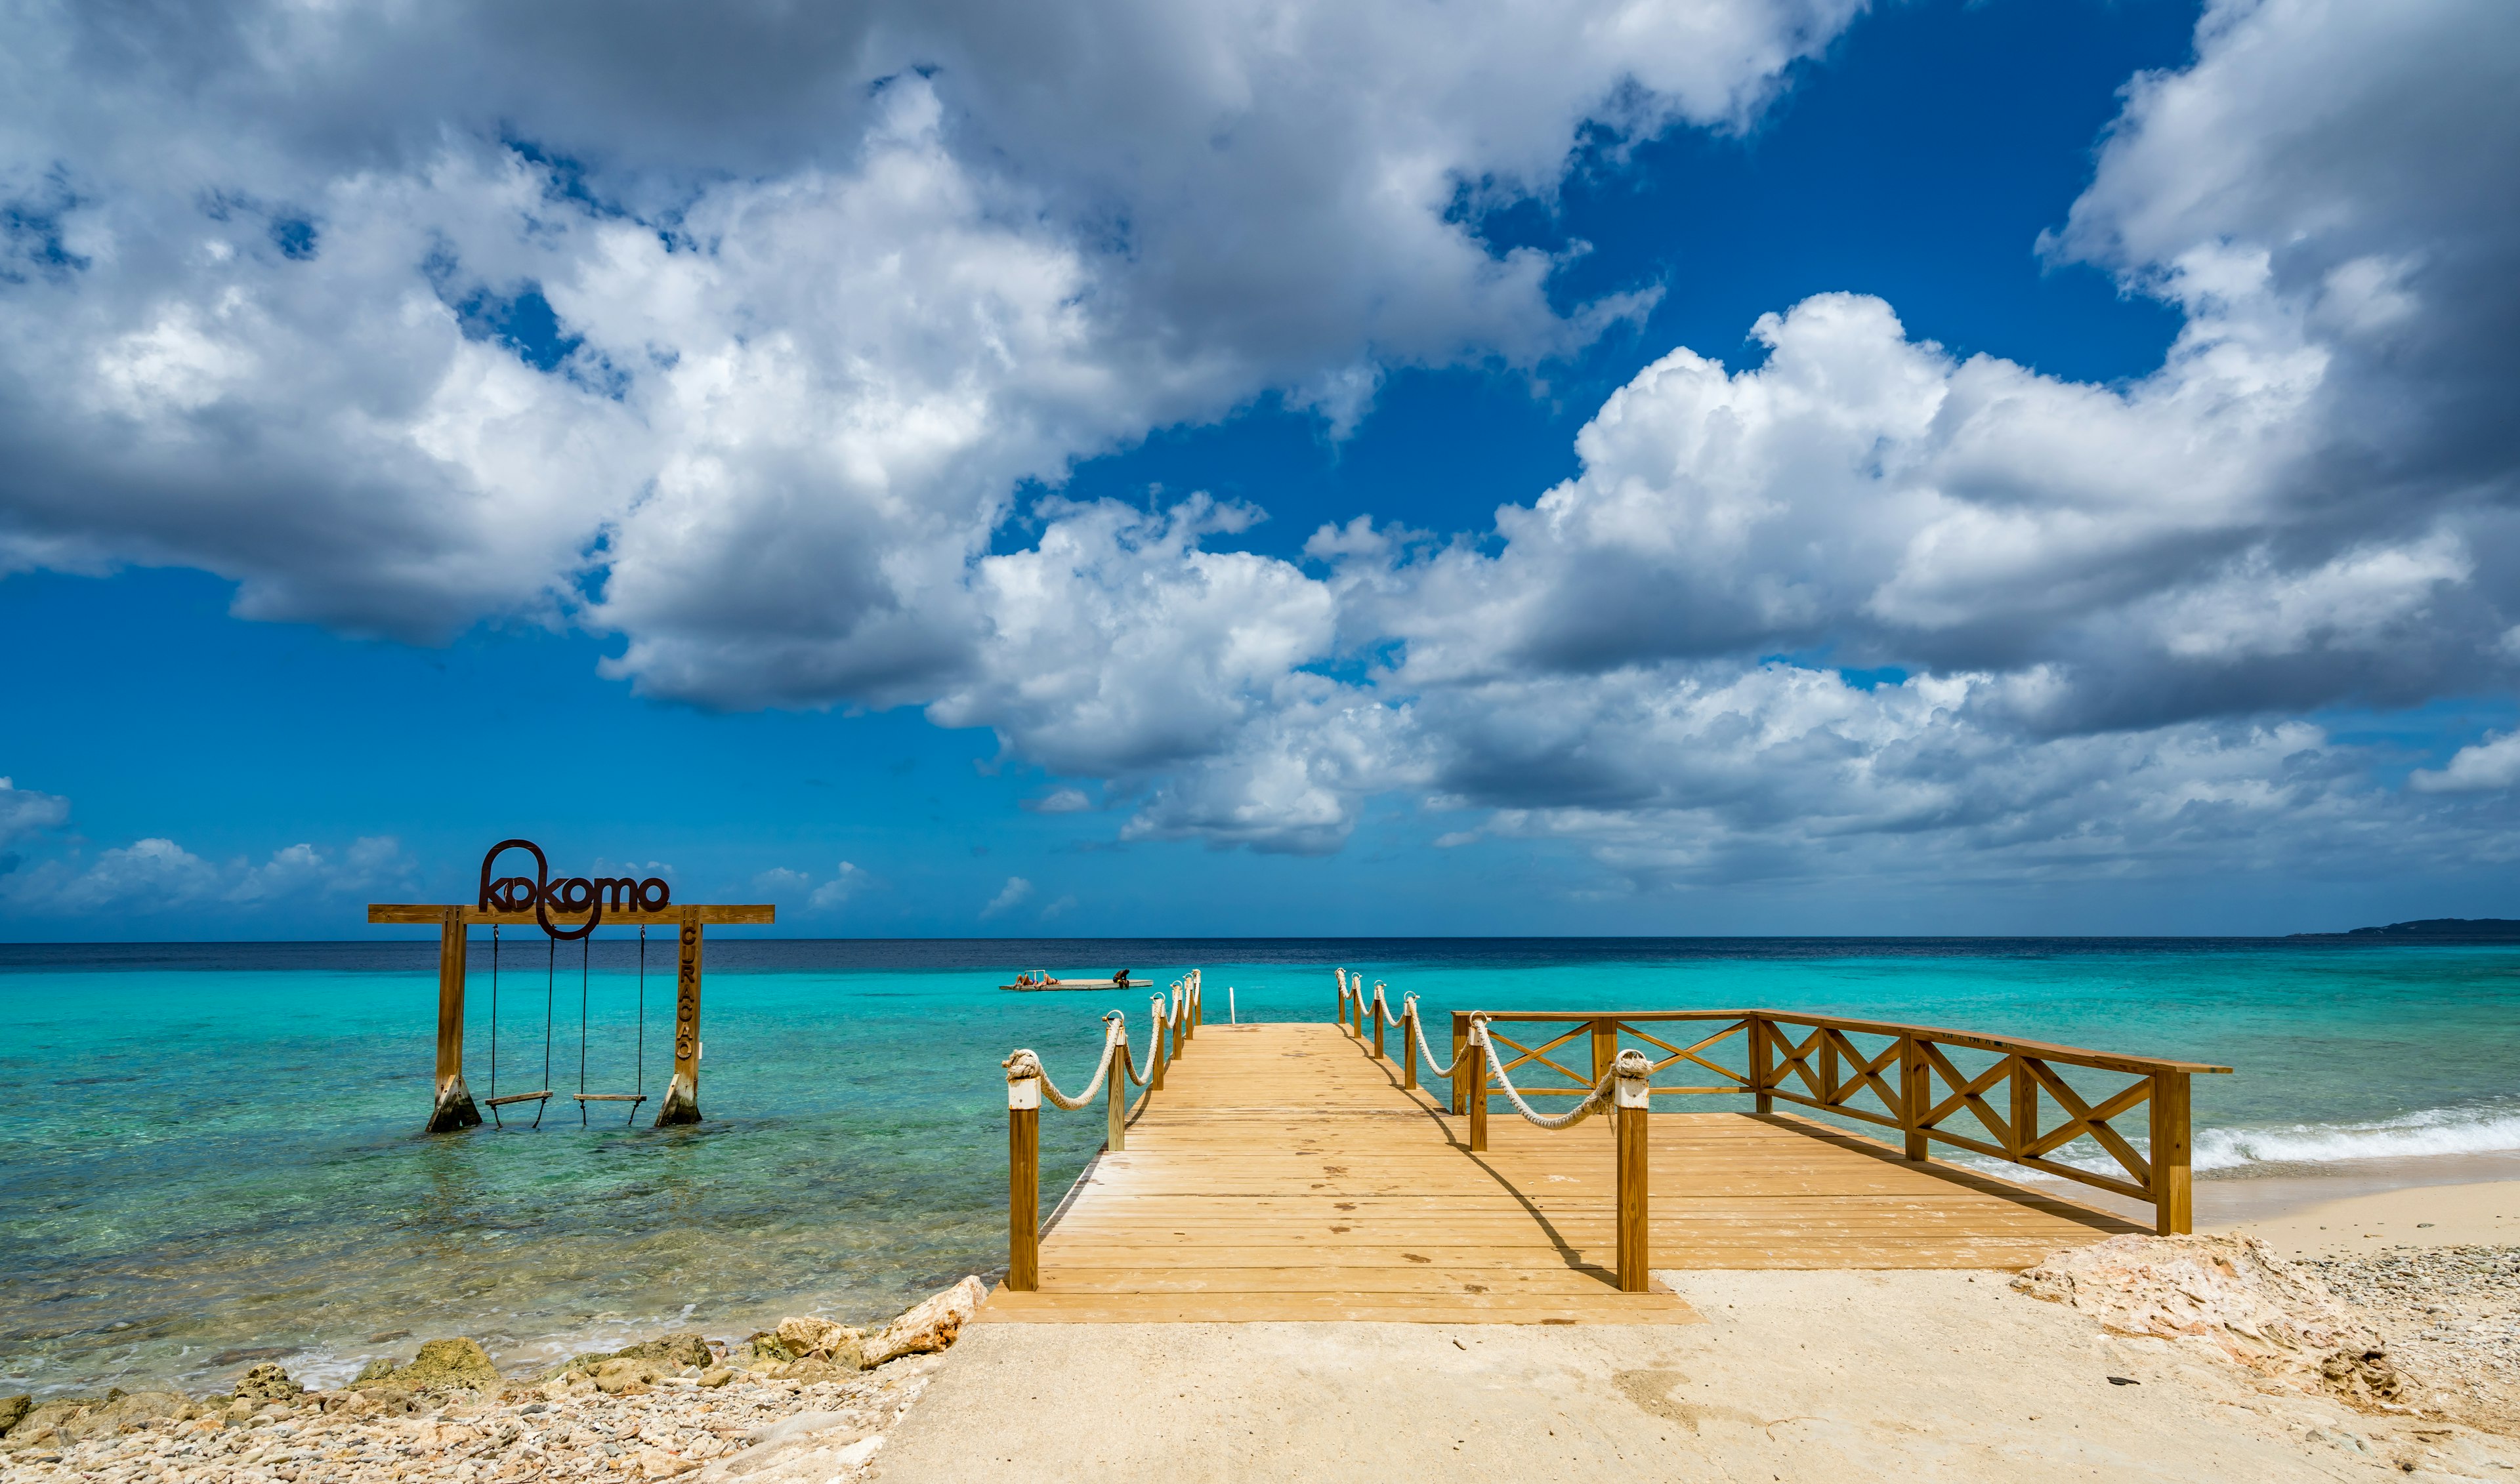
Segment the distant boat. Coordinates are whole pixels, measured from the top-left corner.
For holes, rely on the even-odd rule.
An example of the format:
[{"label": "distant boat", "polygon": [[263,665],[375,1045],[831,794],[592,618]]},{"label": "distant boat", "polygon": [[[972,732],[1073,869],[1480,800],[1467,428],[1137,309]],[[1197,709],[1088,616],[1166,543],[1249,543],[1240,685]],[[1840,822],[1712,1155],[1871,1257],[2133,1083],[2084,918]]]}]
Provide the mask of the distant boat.
[{"label": "distant boat", "polygon": [[1073,991],[1152,989],[1151,981],[1131,977],[1129,970],[1124,969],[1107,978],[1090,979],[1054,977],[1046,970],[1020,972],[1015,981],[999,986],[1004,990],[1022,992],[1043,991]]}]

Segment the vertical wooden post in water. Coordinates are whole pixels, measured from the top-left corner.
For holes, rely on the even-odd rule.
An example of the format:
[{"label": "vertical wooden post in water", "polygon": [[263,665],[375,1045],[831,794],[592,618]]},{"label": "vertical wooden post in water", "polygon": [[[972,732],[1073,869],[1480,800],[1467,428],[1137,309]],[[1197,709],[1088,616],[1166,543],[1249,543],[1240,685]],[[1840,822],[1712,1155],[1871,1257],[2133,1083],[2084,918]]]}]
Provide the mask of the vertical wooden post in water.
[{"label": "vertical wooden post in water", "polygon": [[1452,1103],[1451,1110],[1454,1116],[1463,1116],[1467,1111],[1465,1050],[1468,1043],[1468,1012],[1452,1012],[1451,1064],[1455,1067],[1450,1079]]},{"label": "vertical wooden post in water", "polygon": [[449,907],[441,926],[439,997],[432,1110],[425,1132],[446,1132],[477,1126],[482,1120],[462,1075],[468,929],[460,907]]},{"label": "vertical wooden post in water", "polygon": [[1928,1143],[1923,1123],[1931,1104],[1928,1066],[1916,1037],[1912,1034],[1901,1037],[1901,1121],[1905,1134],[1905,1155],[1911,1161],[1925,1161],[1928,1156]]},{"label": "vertical wooden post in water", "polygon": [[697,1085],[700,1054],[700,1005],[702,955],[702,933],[698,907],[685,907],[680,917],[673,1070],[654,1126],[660,1127],[700,1122],[697,1099]]},{"label": "vertical wooden post in water", "polygon": [[1648,1284],[1648,1129],[1650,1083],[1644,1075],[1622,1075],[1615,1078],[1617,1241],[1618,1287],[1625,1292],[1645,1292]]},{"label": "vertical wooden post in water", "polygon": [[1488,1148],[1485,1045],[1473,1042],[1462,1054],[1462,1060],[1457,1063],[1460,1072],[1467,1075],[1456,1075],[1455,1085],[1457,1099],[1467,1091],[1468,1146],[1472,1152],[1484,1151]]},{"label": "vertical wooden post in water", "polygon": [[1754,1016],[1748,1019],[1749,1058],[1755,1102],[1755,1111],[1760,1114],[1773,1114],[1774,1108],[1773,1024],[1766,1019]]},{"label": "vertical wooden post in water", "polygon": [[2190,1073],[2165,1071],[2153,1073],[2150,1102],[2150,1162],[2158,1236],[2181,1235],[2191,1232],[2192,1198],[2189,1123]]},{"label": "vertical wooden post in water", "polygon": [[1008,1082],[1010,1149],[1010,1267],[1005,1286],[1012,1291],[1030,1292],[1039,1289],[1039,1202],[1038,1127],[1040,1100],[1040,1078],[1028,1076]]}]

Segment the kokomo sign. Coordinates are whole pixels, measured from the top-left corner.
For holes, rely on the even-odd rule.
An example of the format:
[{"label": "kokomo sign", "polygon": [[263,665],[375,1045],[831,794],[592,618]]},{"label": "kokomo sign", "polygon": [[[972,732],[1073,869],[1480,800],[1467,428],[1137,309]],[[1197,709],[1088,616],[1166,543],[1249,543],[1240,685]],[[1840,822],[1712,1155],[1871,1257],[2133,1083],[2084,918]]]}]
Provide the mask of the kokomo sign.
[{"label": "kokomo sign", "polygon": [[[654,913],[670,905],[670,886],[662,877],[573,877],[551,880],[546,855],[536,843],[519,838],[500,841],[485,854],[481,867],[477,910],[520,913],[531,910],[543,930],[555,939],[573,940],[588,936],[600,925],[605,910]],[[493,878],[492,868],[499,855],[514,848],[529,852],[536,864],[536,875]],[[553,910],[570,916],[586,914],[587,922],[573,930],[555,926],[548,916]]]}]

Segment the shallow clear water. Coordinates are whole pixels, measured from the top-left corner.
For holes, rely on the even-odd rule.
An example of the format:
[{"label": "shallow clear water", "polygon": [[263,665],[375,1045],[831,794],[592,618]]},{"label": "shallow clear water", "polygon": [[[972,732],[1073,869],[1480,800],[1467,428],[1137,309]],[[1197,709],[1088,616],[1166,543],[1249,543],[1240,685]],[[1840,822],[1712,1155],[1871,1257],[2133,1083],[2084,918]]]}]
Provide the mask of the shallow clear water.
[{"label": "shallow clear water", "polygon": [[[1018,1044],[1041,1050],[1056,1079],[1081,1081],[1105,1009],[1125,1009],[1145,1042],[1146,993],[1005,994],[993,987],[1023,966],[1099,975],[1123,965],[1159,982],[1202,967],[1212,1017],[1282,1019],[1329,1019],[1333,964],[1419,993],[1433,1038],[1451,1009],[1675,1009],[1755,1005],[1907,1020],[2235,1065],[2236,1075],[2197,1079],[2198,1168],[2209,1177],[2379,1156],[2520,1147],[2520,948],[2373,948],[2269,942],[1888,940],[808,943],[729,938],[709,946],[699,1127],[622,1127],[618,1104],[582,1129],[564,1094],[578,1089],[580,964],[566,945],[547,980],[544,945],[508,939],[499,967],[499,1091],[558,1090],[542,1128],[419,1137],[429,1096],[434,944],[0,947],[0,1008],[19,1028],[0,1055],[15,1100],[0,1138],[0,1391],[174,1378],[206,1387],[263,1350],[322,1378],[412,1345],[375,1335],[472,1333],[513,1364],[677,1326],[736,1336],[791,1312],[874,1320],[967,1272],[990,1273],[1004,1262],[1004,1112],[999,1059]],[[638,1080],[633,945],[606,942],[585,974],[588,1091],[626,1091]],[[1099,1114],[1045,1115],[1044,1196],[1052,1201],[1100,1144]],[[644,1086],[659,1093],[670,1057],[669,949],[651,957]],[[487,944],[472,964],[467,1072],[476,1098],[490,1097]]]}]

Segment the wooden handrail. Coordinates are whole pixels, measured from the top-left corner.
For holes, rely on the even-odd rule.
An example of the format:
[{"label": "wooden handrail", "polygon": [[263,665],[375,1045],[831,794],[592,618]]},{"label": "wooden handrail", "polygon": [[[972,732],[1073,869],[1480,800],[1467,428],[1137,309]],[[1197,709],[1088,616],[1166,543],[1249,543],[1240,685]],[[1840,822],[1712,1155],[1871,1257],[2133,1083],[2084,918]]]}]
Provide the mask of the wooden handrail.
[{"label": "wooden handrail", "polygon": [[[1852,1017],[1754,1009],[1641,1012],[1481,1012],[1505,1071],[1533,1066],[1566,1079],[1565,1085],[1519,1088],[1525,1098],[1582,1096],[1602,1076],[1624,1033],[1667,1052],[1655,1069],[1680,1065],[1714,1074],[1715,1083],[1654,1087],[1653,1096],[1749,1095],[1760,1114],[1774,1114],[1778,1101],[1899,1132],[1905,1157],[1922,1162],[1937,1142],[2153,1204],[2159,1233],[2186,1233],[2192,1226],[2190,1078],[2231,1070],[2210,1063],[2114,1054],[2017,1038]],[[2138,1079],[2090,1102],[2056,1071],[2057,1065],[2110,1072]],[[2086,1139],[2100,1147],[2124,1176],[2089,1170],[2049,1157],[2065,1146]],[[1468,1094],[1485,1083],[1482,1065],[1454,1082],[1454,1109],[1470,1112],[1476,1149],[1486,1101]],[[2111,1123],[2141,1105],[2148,1115],[2147,1148],[2139,1152]],[[1497,1024],[1573,1025],[1574,1029],[1527,1045],[1497,1032]],[[1702,1055],[1738,1034],[1746,1039],[1745,1069],[1736,1072]],[[1667,1040],[1643,1028],[1680,1022],[1722,1022],[1710,1036]],[[1592,1067],[1589,1075],[1551,1055],[1589,1034]],[[1972,1074],[1945,1055],[1949,1047],[1993,1054],[1999,1059]],[[1454,1012],[1454,1045],[1462,1046],[1473,1012]],[[2043,1100],[2063,1116],[2041,1130]],[[1872,1050],[1857,1045],[1851,1036],[1881,1037],[1889,1043]],[[1976,1135],[1944,1126],[1974,1119]]]},{"label": "wooden handrail", "polygon": [[1490,1021],[1545,1021],[1589,1020],[1605,1016],[1623,1021],[1734,1020],[1752,1017],[1870,1034],[1917,1035],[1936,1042],[2009,1055],[2028,1055],[2048,1060],[2130,1072],[2179,1071],[2193,1074],[2230,1073],[2229,1066],[2164,1058],[2128,1056],[2055,1044],[1937,1027],[1756,1008],[1693,1011],[1588,1012],[1476,1012]]}]

